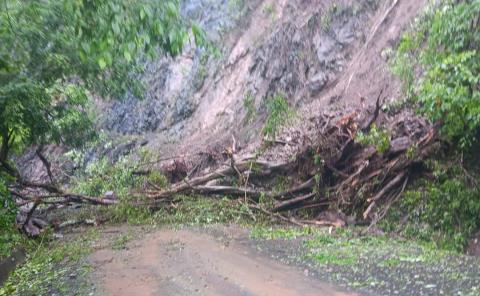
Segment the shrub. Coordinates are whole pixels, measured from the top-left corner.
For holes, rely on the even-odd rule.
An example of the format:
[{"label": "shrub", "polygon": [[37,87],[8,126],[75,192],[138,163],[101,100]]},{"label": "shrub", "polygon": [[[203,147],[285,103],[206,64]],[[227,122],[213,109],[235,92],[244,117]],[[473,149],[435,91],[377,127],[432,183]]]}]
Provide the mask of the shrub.
[{"label": "shrub", "polygon": [[294,116],[294,112],[287,101],[282,94],[276,94],[274,97],[267,100],[266,104],[268,116],[265,124],[263,129],[263,133],[265,136],[275,138],[276,135],[280,128],[290,121]]},{"label": "shrub", "polygon": [[150,213],[146,205],[140,206],[143,201],[141,197],[133,196],[131,190],[144,186],[148,182],[152,183],[160,187],[164,187],[168,184],[166,178],[159,172],[153,172],[145,176],[139,176],[134,174],[137,167],[128,157],[124,157],[114,164],[111,164],[107,159],[103,159],[88,166],[85,174],[76,178],[73,183],[74,191],[93,196],[102,196],[108,191],[114,191],[119,200],[119,204],[108,208],[106,213],[112,221],[117,222],[127,221],[134,224],[143,223],[150,217]]},{"label": "shrub", "polygon": [[[399,203],[390,214],[384,225],[389,230],[398,230],[408,237],[413,237],[428,241],[432,241],[443,248],[461,251],[467,243],[469,238],[480,226],[480,190],[472,185],[459,166],[453,166],[449,168],[436,161],[432,164],[435,180],[429,182],[421,181],[412,189],[406,192]],[[408,216],[408,224],[399,226],[398,222]]]},{"label": "shrub", "polygon": [[[439,6],[429,10],[417,25],[414,31],[404,35],[400,43],[393,67],[393,71],[403,80],[405,93],[420,104],[419,111],[426,116],[433,122],[440,123],[443,135],[459,143],[461,148],[470,148],[476,137],[480,124],[480,56],[478,52],[480,48],[480,35],[477,27],[480,10],[480,1],[456,1],[448,0],[442,2]],[[420,72],[421,78],[415,82],[415,72]]]},{"label": "shrub", "polygon": [[390,145],[390,136],[386,129],[382,128],[378,128],[374,123],[368,133],[359,132],[356,136],[355,141],[363,145],[374,145],[379,153],[385,153],[389,149]]}]

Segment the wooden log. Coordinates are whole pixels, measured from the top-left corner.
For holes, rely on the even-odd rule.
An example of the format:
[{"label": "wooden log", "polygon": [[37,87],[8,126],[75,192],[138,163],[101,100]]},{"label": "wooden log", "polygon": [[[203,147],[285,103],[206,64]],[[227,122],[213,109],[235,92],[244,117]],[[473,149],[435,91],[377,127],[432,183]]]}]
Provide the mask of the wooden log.
[{"label": "wooden log", "polygon": [[316,194],[317,193],[313,192],[311,193],[294,198],[281,202],[277,203],[273,208],[272,211],[274,212],[278,212],[286,209],[292,206],[309,199],[315,196]]}]

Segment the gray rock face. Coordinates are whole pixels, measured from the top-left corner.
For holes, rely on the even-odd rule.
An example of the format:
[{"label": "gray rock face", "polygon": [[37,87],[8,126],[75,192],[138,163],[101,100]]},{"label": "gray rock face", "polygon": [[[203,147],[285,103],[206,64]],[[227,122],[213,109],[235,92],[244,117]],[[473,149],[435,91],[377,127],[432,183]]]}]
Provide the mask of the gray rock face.
[{"label": "gray rock face", "polygon": [[304,24],[298,24],[298,18],[293,17],[277,29],[260,47],[255,53],[255,62],[249,71],[254,81],[262,80],[268,84],[265,96],[269,97],[277,93],[282,93],[293,101],[305,100],[320,93],[327,84],[329,80],[342,70],[345,63],[349,57],[349,45],[363,36],[364,25],[368,18],[368,12],[373,10],[374,6],[367,1],[358,1],[355,7],[349,6],[338,6],[334,9],[326,12],[318,10],[310,16]]},{"label": "gray rock face", "polygon": [[[112,130],[125,134],[139,134],[151,131],[164,130],[189,117],[196,108],[197,104],[193,99],[193,93],[201,89],[210,69],[217,67],[214,59],[206,57],[202,49],[187,47],[183,55],[175,59],[165,57],[158,61],[150,62],[146,65],[146,70],[142,78],[147,86],[144,100],[140,100],[129,93],[123,99],[113,102],[105,110],[101,125],[108,130]],[[181,10],[184,16],[197,22],[206,32],[210,40],[219,44],[222,34],[234,28],[247,8],[242,0],[183,0]]]},{"label": "gray rock face", "polygon": [[320,72],[309,79],[308,86],[309,89],[311,94],[314,95],[320,93],[323,88],[327,83],[328,81],[328,77],[325,73],[321,72]]},{"label": "gray rock face", "polygon": [[[220,46],[224,58],[218,59],[207,57],[199,48],[187,48],[184,54],[174,59],[166,58],[148,64],[143,80],[149,85],[144,100],[139,100],[130,95],[123,100],[112,103],[106,110],[103,122],[104,128],[127,134],[140,134],[146,132],[165,132],[169,135],[181,135],[186,125],[186,119],[190,119],[201,108],[205,113],[210,107],[199,108],[200,104],[211,103],[218,99],[217,89],[228,88],[228,92],[219,94],[222,96],[235,96],[225,108],[224,114],[232,113],[228,120],[217,113],[210,115],[224,121],[219,123],[218,128],[237,129],[229,123],[242,122],[242,98],[249,93],[254,96],[255,105],[262,114],[264,100],[281,92],[293,105],[307,102],[321,93],[344,67],[349,59],[351,45],[365,36],[365,25],[375,7],[375,2],[370,0],[352,1],[344,0],[320,4],[314,1],[290,1],[283,8],[281,19],[274,21],[270,28],[260,28],[266,32],[257,40],[249,42],[237,55],[233,62],[228,59],[234,49]],[[210,38],[220,44],[224,43],[225,36],[232,39],[228,32],[236,28],[236,34],[247,34],[242,42],[248,41],[248,33],[242,31],[245,19],[252,23],[259,23],[264,25],[265,21],[251,19],[251,15],[261,16],[262,5],[252,8],[254,3],[264,3],[256,0],[183,0],[182,11],[187,17],[195,19],[206,31]],[[234,83],[228,77],[234,73],[236,68],[244,67],[246,62],[248,72],[233,77]]]}]

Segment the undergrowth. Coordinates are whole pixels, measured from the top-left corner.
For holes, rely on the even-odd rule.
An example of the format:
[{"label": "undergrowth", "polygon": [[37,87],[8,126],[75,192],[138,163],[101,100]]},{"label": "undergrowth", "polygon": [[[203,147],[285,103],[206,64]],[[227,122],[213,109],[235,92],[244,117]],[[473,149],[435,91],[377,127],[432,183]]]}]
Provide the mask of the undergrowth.
[{"label": "undergrowth", "polygon": [[480,190],[477,182],[478,176],[478,161],[473,160],[472,166],[466,168],[458,158],[473,159],[479,148],[478,137],[480,130],[480,62],[480,37],[478,26],[480,11],[480,2],[467,0],[443,0],[430,5],[424,14],[418,20],[411,31],[404,34],[400,42],[392,64],[392,70],[402,80],[404,93],[408,101],[423,115],[433,123],[439,126],[443,140],[452,144],[448,157],[437,158],[428,164],[428,170],[433,172],[433,178],[417,180],[395,206],[383,224],[384,229],[397,232],[408,237],[433,242],[441,248],[463,250],[472,234],[480,229]]},{"label": "undergrowth", "polygon": [[135,189],[142,188],[151,184],[161,188],[167,186],[168,182],[166,178],[159,171],[153,171],[146,175],[139,175],[134,172],[138,170],[138,164],[147,161],[146,158],[139,162],[128,157],[124,157],[112,165],[108,159],[104,159],[90,164],[83,175],[77,177],[73,182],[72,191],[77,192],[91,196],[102,196],[109,191],[113,191],[119,202],[117,205],[99,209],[103,216],[113,223],[126,222],[132,224],[140,224],[144,223],[150,218],[151,214],[147,207],[145,198],[134,196],[130,193]]},{"label": "undergrowth", "polygon": [[237,224],[250,224],[257,222],[263,221],[267,218],[252,212],[248,205],[238,200],[233,200],[225,197],[221,198],[198,196],[188,196],[180,195],[175,198],[173,202],[176,205],[172,207],[162,208],[155,213],[153,217],[155,223],[171,225],[199,225],[236,223]]},{"label": "undergrowth", "polygon": [[433,122],[441,124],[441,131],[444,136],[458,143],[460,148],[468,150],[477,139],[480,123],[480,90],[477,86],[480,82],[480,36],[478,26],[478,17],[480,13],[480,2],[468,0],[459,1],[445,0],[430,7],[416,24],[413,30],[405,34],[402,38],[392,65],[393,70],[402,80],[405,94],[413,101],[417,103],[421,114],[425,115]]},{"label": "undergrowth", "polygon": [[431,160],[428,165],[433,174],[433,180],[420,180],[409,190],[405,192],[403,197],[393,208],[381,226],[387,230],[397,232],[408,238],[414,238],[433,243],[440,248],[459,251],[463,250],[472,234],[480,228],[480,190],[476,182],[477,176],[467,176],[463,167],[457,163],[451,164],[444,161]]},{"label": "undergrowth", "polygon": [[90,267],[87,262],[83,261],[84,256],[90,252],[92,244],[99,235],[94,229],[75,239],[67,241],[59,240],[53,241],[50,231],[45,233],[34,241],[32,239],[27,246],[27,261],[13,272],[7,281],[0,289],[0,296],[15,295],[39,295],[65,295],[73,284],[77,291],[90,289],[86,282],[86,275],[90,272]]},{"label": "undergrowth", "polygon": [[251,92],[248,92],[245,96],[243,102],[243,106],[246,111],[246,114],[244,120],[243,119],[244,126],[251,124],[255,119],[256,113],[254,97]]},{"label": "undergrowth", "polygon": [[300,228],[298,227],[271,227],[259,226],[252,229],[251,234],[251,238],[255,239],[272,240],[290,240],[302,238],[303,252],[298,252],[299,255],[314,262],[319,265],[337,265],[337,266],[362,264],[363,261],[374,262],[380,266],[392,266],[397,265],[403,262],[421,262],[427,264],[432,263],[450,253],[439,250],[431,244],[394,239],[387,236],[359,236],[354,234],[355,229],[337,229],[330,233],[328,229],[323,228],[307,227]]},{"label": "undergrowth", "polygon": [[294,111],[285,98],[282,94],[276,94],[274,97],[267,99],[266,103],[267,113],[268,115],[263,129],[263,133],[265,137],[275,138],[281,127],[282,127],[291,122],[295,115]]},{"label": "undergrowth", "polygon": [[359,143],[363,145],[367,146],[371,145],[375,147],[378,152],[384,154],[390,147],[390,135],[385,128],[378,128],[374,123],[369,132],[365,133],[359,131],[355,138],[355,142]]}]

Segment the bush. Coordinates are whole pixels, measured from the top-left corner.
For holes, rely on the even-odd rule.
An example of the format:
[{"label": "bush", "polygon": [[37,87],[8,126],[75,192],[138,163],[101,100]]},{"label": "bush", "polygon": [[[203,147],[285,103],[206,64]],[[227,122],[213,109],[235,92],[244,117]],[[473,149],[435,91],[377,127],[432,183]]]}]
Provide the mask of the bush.
[{"label": "bush", "polygon": [[368,133],[358,132],[355,138],[355,142],[359,143],[365,146],[373,145],[379,153],[385,153],[390,147],[390,135],[387,130],[383,128],[378,128],[374,123]]},{"label": "bush", "polygon": [[[402,80],[404,84],[404,91],[420,105],[420,112],[428,117],[433,122],[440,123],[442,133],[447,137],[459,143],[461,148],[470,148],[473,142],[477,141],[476,136],[480,126],[480,55],[478,51],[480,47],[480,35],[477,27],[480,10],[480,1],[456,1],[448,0],[442,2],[439,6],[429,10],[417,25],[414,31],[404,35],[400,43],[393,66],[393,70]],[[423,77],[415,82],[415,72]]]},{"label": "bush", "polygon": [[8,191],[6,183],[4,179],[2,179],[0,174],[0,230],[2,231],[11,228],[15,220],[16,212],[16,206],[12,198],[12,197]]},{"label": "bush", "polygon": [[132,195],[131,191],[136,188],[144,187],[149,182],[164,188],[167,184],[166,178],[159,172],[153,172],[145,176],[139,176],[134,174],[138,167],[127,157],[123,157],[118,162],[111,164],[107,158],[91,164],[87,168],[85,174],[76,178],[73,183],[73,191],[92,196],[102,196],[108,191],[113,191],[119,200],[119,204],[108,208],[106,213],[113,222],[122,222],[124,221],[135,224],[143,223],[151,216],[147,206],[143,206],[137,205],[142,203],[143,199]]},{"label": "bush", "polygon": [[[436,180],[432,182],[421,181],[415,188],[406,192],[399,203],[390,214],[383,226],[388,230],[396,230],[409,237],[413,237],[428,241],[432,241],[442,248],[462,251],[471,235],[480,228],[480,189],[472,186],[470,181],[459,166],[455,166],[448,168],[438,162],[432,162],[433,170]],[[399,226],[398,222],[404,219],[408,216],[408,224]]]}]

